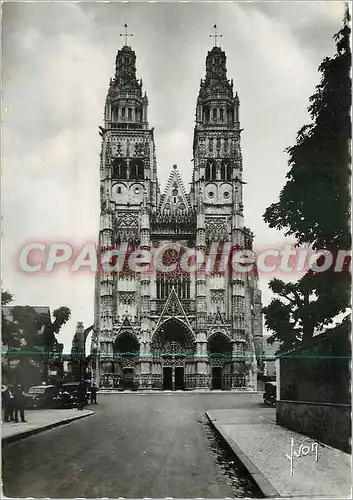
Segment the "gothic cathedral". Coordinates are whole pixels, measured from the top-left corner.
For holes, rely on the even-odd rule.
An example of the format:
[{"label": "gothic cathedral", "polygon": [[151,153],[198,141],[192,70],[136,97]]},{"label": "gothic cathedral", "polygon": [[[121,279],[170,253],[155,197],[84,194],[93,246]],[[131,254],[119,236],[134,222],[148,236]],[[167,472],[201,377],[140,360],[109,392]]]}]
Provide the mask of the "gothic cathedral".
[{"label": "gothic cathedral", "polygon": [[[262,369],[262,306],[256,271],[234,273],[228,249],[252,249],[253,235],[243,224],[242,181],[243,168],[240,142],[239,99],[226,75],[226,55],[216,44],[206,57],[206,76],[201,81],[196,107],[193,149],[193,167],[189,193],[185,189],[178,168],[174,165],[163,193],[159,187],[153,128],[148,123],[148,99],[141,80],[136,79],[136,54],[127,43],[117,53],[115,77],[111,80],[105,104],[104,127],[100,127],[102,142],[100,161],[100,189],[101,209],[99,243],[100,253],[111,256],[109,272],[101,268],[96,278],[94,333],[92,343],[92,376],[100,388],[159,390],[257,390],[257,372]],[[134,253],[143,251],[158,258],[142,272],[130,268],[129,259]],[[199,255],[206,255],[204,263],[199,262]]]}]

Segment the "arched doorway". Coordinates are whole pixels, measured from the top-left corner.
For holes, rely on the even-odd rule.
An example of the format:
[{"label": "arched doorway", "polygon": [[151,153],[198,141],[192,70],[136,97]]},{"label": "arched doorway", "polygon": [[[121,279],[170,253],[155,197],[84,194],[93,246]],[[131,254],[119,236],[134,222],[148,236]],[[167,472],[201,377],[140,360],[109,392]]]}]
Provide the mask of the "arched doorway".
[{"label": "arched doorway", "polygon": [[140,346],[136,336],[131,332],[124,332],[116,338],[113,345],[115,374],[115,382],[118,387],[123,390],[129,390],[134,389],[136,385],[134,380],[135,378],[135,370],[139,357]]},{"label": "arched doorway", "polygon": [[228,336],[221,332],[216,332],[209,337],[208,342],[208,355],[210,367],[211,368],[212,384],[211,388],[216,390],[231,389],[231,377],[230,373],[232,368],[232,343]]},{"label": "arched doorway", "polygon": [[193,365],[193,358],[195,354],[195,340],[194,336],[187,325],[182,321],[177,318],[171,318],[162,324],[154,334],[151,344],[151,350],[153,355],[155,375],[159,375],[160,379],[160,387],[164,390],[184,390],[187,386],[187,380],[191,365]]}]

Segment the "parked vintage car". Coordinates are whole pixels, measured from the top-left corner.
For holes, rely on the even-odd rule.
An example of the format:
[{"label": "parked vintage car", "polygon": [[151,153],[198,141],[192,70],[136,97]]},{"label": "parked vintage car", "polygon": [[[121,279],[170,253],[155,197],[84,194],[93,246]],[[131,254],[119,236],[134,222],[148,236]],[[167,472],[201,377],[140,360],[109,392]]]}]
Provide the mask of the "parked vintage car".
[{"label": "parked vintage car", "polygon": [[[70,408],[78,406],[78,395],[80,382],[73,382],[67,382],[62,385],[57,395],[56,400],[56,406],[60,408]],[[86,396],[84,404],[88,404],[90,396],[88,389],[86,391]]]},{"label": "parked vintage car", "polygon": [[75,392],[71,393],[65,390],[61,389],[58,393],[56,397],[54,399],[55,408],[60,409],[66,409],[77,408],[79,404],[78,398],[76,393]]},{"label": "parked vintage car", "polygon": [[30,409],[42,409],[51,408],[55,407],[54,399],[58,392],[58,388],[54,385],[39,385],[30,387],[28,393],[25,393],[24,396],[25,408]]},{"label": "parked vintage car", "polygon": [[276,382],[267,382],[266,381],[263,395],[264,403],[273,406],[277,405],[276,404],[276,399],[277,395]]}]

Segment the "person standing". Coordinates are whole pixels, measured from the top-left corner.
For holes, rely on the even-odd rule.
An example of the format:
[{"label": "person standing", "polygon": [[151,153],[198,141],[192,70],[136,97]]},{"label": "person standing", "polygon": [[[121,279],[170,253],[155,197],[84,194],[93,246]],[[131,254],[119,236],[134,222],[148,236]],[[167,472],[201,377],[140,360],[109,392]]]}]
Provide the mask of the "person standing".
[{"label": "person standing", "polygon": [[91,388],[91,404],[97,404],[97,395],[98,389],[95,383],[94,383]]},{"label": "person standing", "polygon": [[19,422],[18,414],[20,414],[20,417],[22,422],[26,422],[25,418],[24,407],[24,398],[23,389],[21,385],[17,385],[14,396],[14,412],[15,422]]},{"label": "person standing", "polygon": [[15,396],[14,396],[13,392],[10,388],[8,386],[2,394],[2,400],[4,411],[4,422],[7,422],[14,421]]},{"label": "person standing", "polygon": [[85,382],[82,379],[79,384],[78,391],[78,409],[83,410],[83,408],[86,402],[86,397],[87,393],[86,386]]}]

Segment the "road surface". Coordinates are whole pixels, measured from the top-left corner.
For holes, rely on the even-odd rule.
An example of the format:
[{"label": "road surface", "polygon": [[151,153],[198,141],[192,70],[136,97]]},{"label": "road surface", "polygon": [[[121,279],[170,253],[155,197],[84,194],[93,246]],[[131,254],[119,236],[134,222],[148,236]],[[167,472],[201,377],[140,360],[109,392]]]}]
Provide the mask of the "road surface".
[{"label": "road surface", "polygon": [[205,410],[228,408],[258,408],[260,414],[263,409],[262,394],[194,393],[130,394],[99,395],[99,404],[93,406],[95,415],[3,447],[3,465],[2,469],[4,494],[9,497],[58,497],[62,498],[87,497],[133,498],[196,497],[211,498],[256,496],[261,495],[244,471],[237,469],[237,462],[221,448],[204,415]]}]

